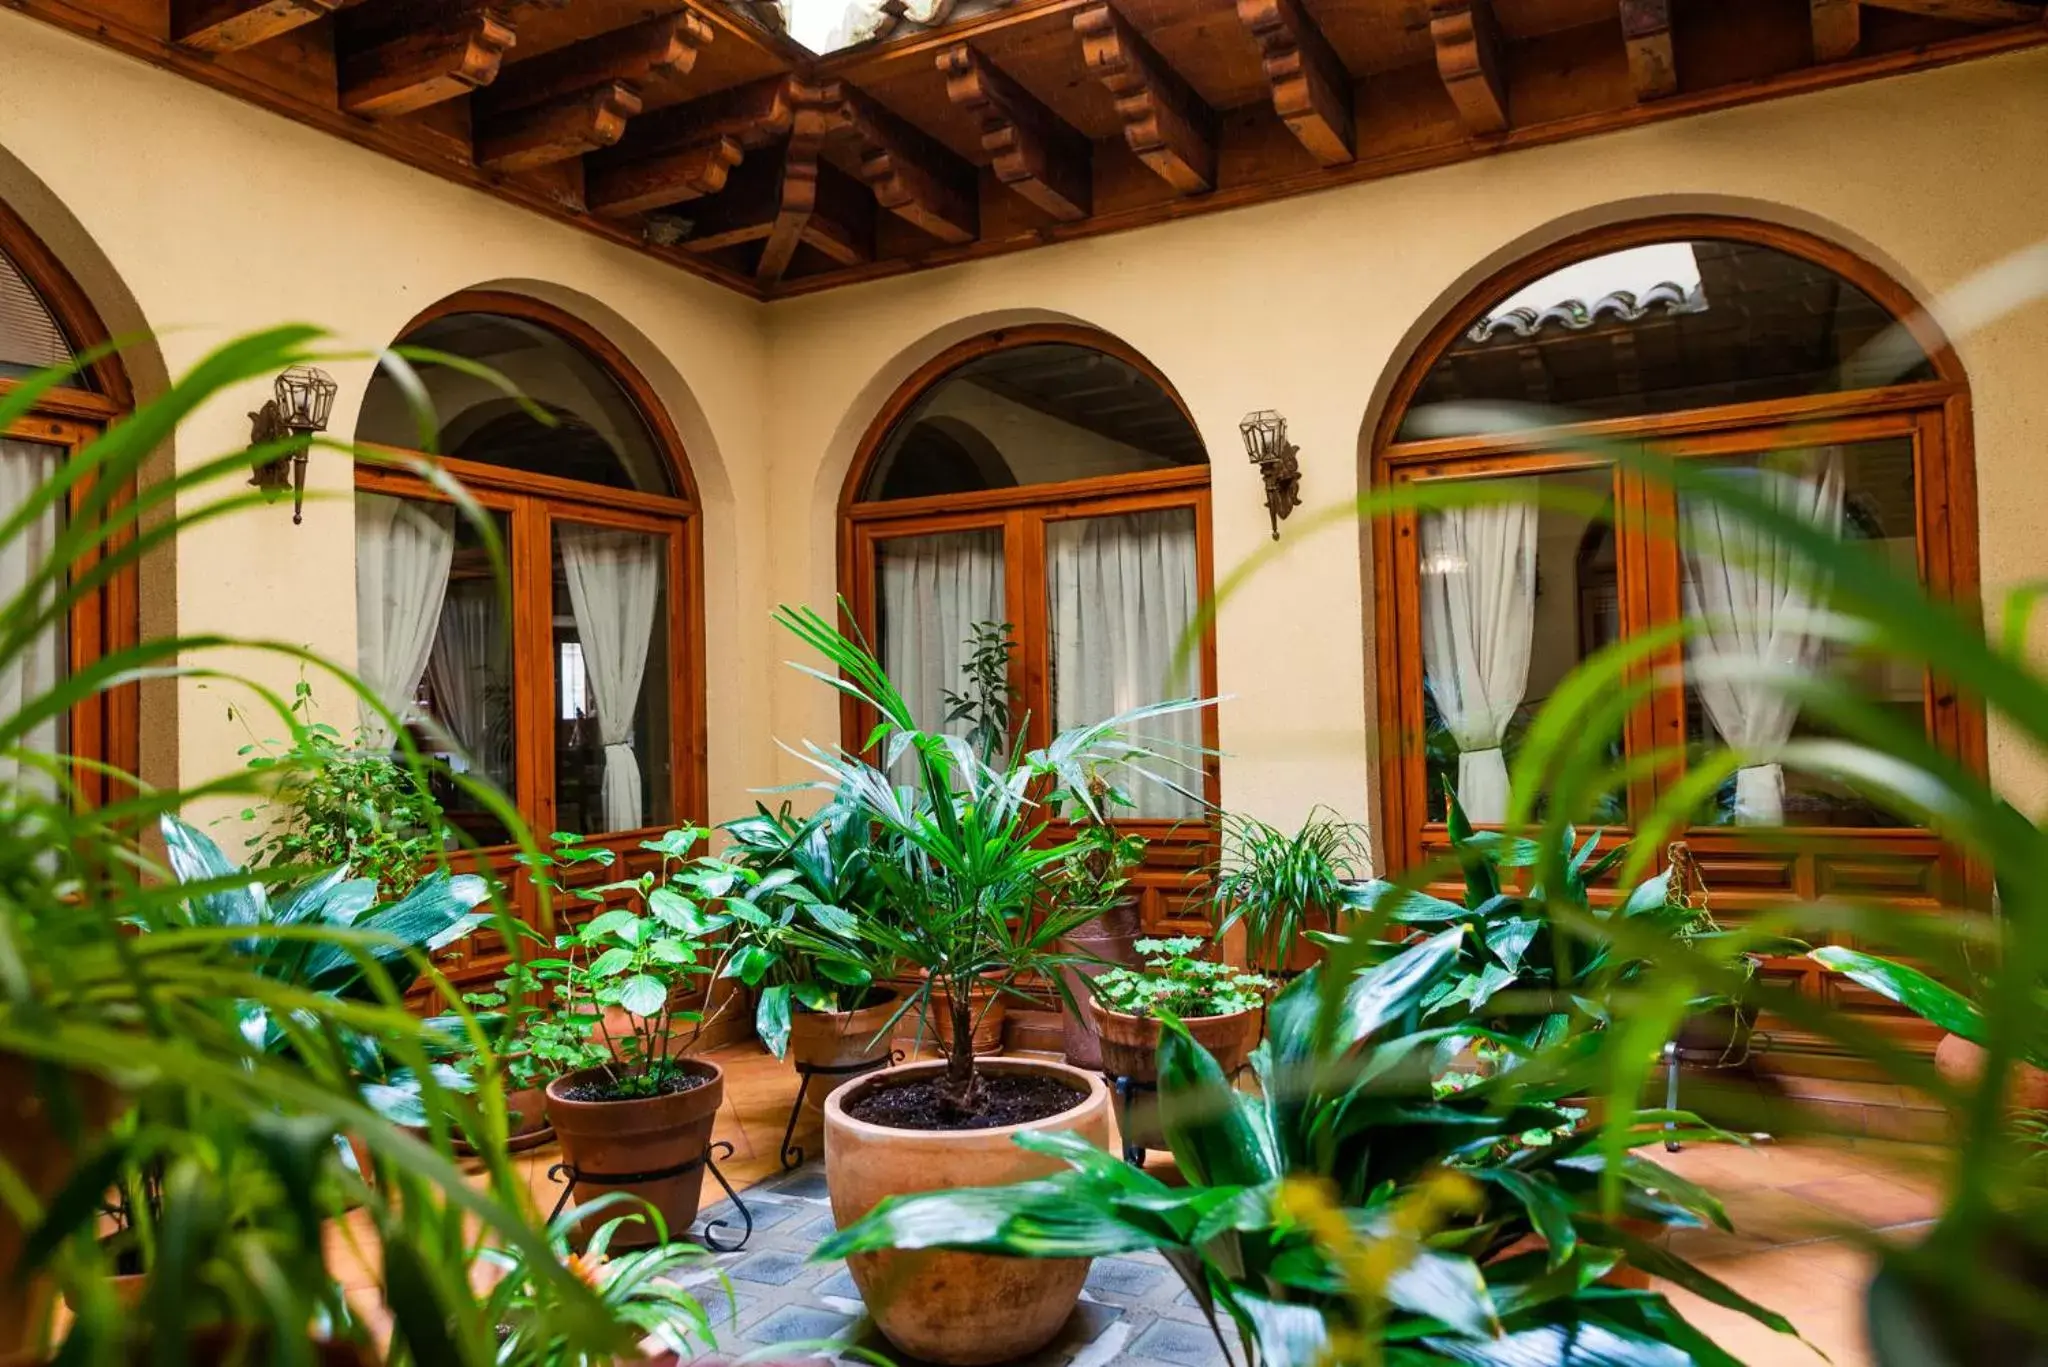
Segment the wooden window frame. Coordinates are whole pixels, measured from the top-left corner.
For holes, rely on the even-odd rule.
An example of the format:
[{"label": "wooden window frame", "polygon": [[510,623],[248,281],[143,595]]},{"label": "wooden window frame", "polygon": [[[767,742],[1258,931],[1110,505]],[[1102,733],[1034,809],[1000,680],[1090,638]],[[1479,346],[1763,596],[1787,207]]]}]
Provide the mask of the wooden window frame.
[{"label": "wooden window frame", "polygon": [[[1842,249],[1781,227],[1722,217],[1668,216],[1575,236],[1498,272],[1434,327],[1399,378],[1375,428],[1374,486],[1429,479],[1517,475],[1589,464],[1571,445],[1589,439],[1649,443],[1675,458],[1702,458],[1807,444],[1911,437],[1915,451],[1917,532],[1922,578],[1935,592],[1973,606],[1979,593],[1969,388],[1957,356],[1914,299],[1888,277]],[[1565,265],[1622,248],[1688,238],[1735,240],[1771,247],[1822,266],[1857,286],[1904,324],[1934,365],[1936,380],[1880,388],[1611,419],[1529,433],[1398,441],[1398,425],[1427,373],[1493,301]],[[1722,906],[1763,905],[1793,895],[1811,899],[1840,891],[1936,906],[1967,894],[1980,879],[1928,831],[1908,828],[1797,827],[1750,830],[1707,826],[1687,833]],[[1373,538],[1382,758],[1377,773],[1386,850],[1395,869],[1418,866],[1448,848],[1444,826],[1428,820],[1423,776],[1417,515],[1408,511],[1381,523]],[[1679,587],[1675,545],[1647,555],[1643,520],[1673,514],[1672,493],[1622,471],[1617,487],[1624,632],[1678,617]],[[1947,683],[1932,675],[1924,686],[1929,730],[1938,743],[1979,773],[1986,767],[1984,718]],[[1675,684],[1660,692],[1628,722],[1628,743],[1637,753],[1684,738],[1683,689]],[[1630,800],[1641,809],[1670,772],[1648,778]],[[1676,666],[1680,650],[1675,645],[1646,667]],[[1912,865],[1932,871],[1924,882],[1899,872]]]},{"label": "wooden window frame", "polygon": [[[553,528],[562,522],[663,535],[669,548],[665,563],[669,662],[671,820],[630,830],[586,833],[590,843],[635,855],[640,842],[665,830],[704,821],[708,810],[701,508],[681,438],[645,377],[606,338],[574,316],[525,296],[495,291],[471,291],[448,297],[413,319],[399,335],[409,337],[428,322],[457,313],[487,313],[517,318],[545,328],[589,355],[620,386],[662,455],[679,495],[616,488],[359,441],[358,447],[372,459],[356,466],[357,491],[439,503],[451,502],[447,493],[403,465],[424,460],[459,482],[479,506],[506,517],[511,543],[507,549],[513,607],[513,669],[525,686],[515,692],[513,802],[530,828],[543,835],[557,829],[554,754],[557,670],[552,632],[520,632],[521,623],[553,621]],[[477,856],[502,875],[514,869],[511,846],[482,849]],[[518,878],[514,902],[532,895]]]},{"label": "wooden window frame", "polygon": [[[93,356],[84,366],[92,386],[59,386],[44,392],[24,417],[0,429],[1,436],[60,447],[72,456],[133,408],[133,391],[125,369],[87,295],[54,254],[4,201],[0,201],[0,246],[39,295],[76,354]],[[140,686],[130,684],[103,691],[72,708],[68,749],[80,762],[72,770],[80,801],[93,806],[118,796],[116,775],[135,775],[140,763]],[[140,606],[136,574],[125,570],[74,606],[67,627],[66,668],[73,673],[112,653],[133,648],[139,641]],[[75,514],[92,487],[83,481],[69,496],[69,511]],[[22,382],[0,376],[0,398],[16,390]],[[135,496],[132,483],[114,494],[116,505]],[[76,568],[87,569],[102,551],[95,549]],[[116,545],[133,540],[132,528],[115,537]]]},{"label": "wooden window frame", "polygon": [[[1172,384],[1149,360],[1117,339],[1093,329],[1063,325],[1029,325],[1000,330],[964,341],[939,353],[904,381],[870,424],[844,484],[839,507],[839,583],[856,625],[870,642],[878,641],[875,544],[893,538],[979,530],[1000,530],[1004,540],[1004,595],[1018,648],[1013,658],[1012,683],[1026,716],[1023,743],[1042,747],[1052,736],[1045,530],[1051,522],[1184,508],[1194,513],[1197,580],[1205,599],[1215,583],[1209,464],[911,499],[865,500],[860,495],[890,434],[925,395],[963,365],[998,351],[1047,344],[1078,346],[1110,356],[1143,374],[1173,401],[1194,429],[1192,417]],[[1192,897],[1195,873],[1214,859],[1215,821],[1124,817],[1117,824],[1149,841],[1146,864],[1132,879],[1148,931],[1206,929],[1206,915]],[[1214,706],[1201,711],[1202,743],[1212,754],[1204,767],[1202,791],[1212,810],[1220,808],[1219,723]],[[841,698],[842,740],[849,748],[861,745],[876,723],[871,711]],[[1216,636],[1212,625],[1201,640],[1196,667],[1202,697],[1217,696]]]}]

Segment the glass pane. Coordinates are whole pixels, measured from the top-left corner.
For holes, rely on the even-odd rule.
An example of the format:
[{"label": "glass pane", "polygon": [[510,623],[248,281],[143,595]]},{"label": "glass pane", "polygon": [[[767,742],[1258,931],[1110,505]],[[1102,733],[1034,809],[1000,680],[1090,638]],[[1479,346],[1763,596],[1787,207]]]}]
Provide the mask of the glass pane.
[{"label": "glass pane", "polygon": [[[487,464],[612,487],[675,494],[667,460],[641,413],[609,371],[575,344],[548,329],[517,318],[466,312],[434,320],[404,338],[404,345],[441,351],[487,365],[514,384],[526,402],[507,396],[499,386],[450,368],[421,363],[415,367],[432,403],[441,454]],[[367,388],[356,432],[356,440],[416,449],[422,444],[416,418],[399,385],[381,368]],[[537,404],[553,421],[542,421],[526,405]]]},{"label": "glass pane", "polygon": [[[1850,681],[1860,695],[1916,729],[1924,726],[1924,676],[1912,666],[1802,632],[1800,619],[1826,597],[1826,589],[1788,549],[1697,497],[1680,497],[1680,559],[1685,612],[1703,624],[1688,644],[1687,734],[1695,744],[1765,751],[1790,739],[1835,734],[1828,726],[1801,714],[1796,701],[1742,672],[1768,666],[1827,672]],[[1914,448],[1907,437],[1716,461],[1715,466],[1785,511],[1810,519],[1848,540],[1865,543],[1902,573],[1918,574]],[[1705,824],[1821,826],[1898,826],[1908,822],[1832,782],[1765,763],[1744,768],[1724,784],[1700,819]]]},{"label": "glass pane", "polygon": [[667,536],[556,523],[552,564],[554,603],[552,642],[557,678],[554,732],[558,828],[586,835],[663,825],[673,820],[673,713],[670,688],[675,666],[669,651],[670,595]]},{"label": "glass pane", "polygon": [[[60,619],[39,634],[17,657],[0,664],[0,714],[13,715],[55,686],[64,673],[68,656],[68,625]],[[0,437],[0,523],[5,523],[53,476],[67,456],[64,447]],[[48,562],[61,528],[60,509],[52,506],[0,546],[0,606],[9,606]],[[49,796],[58,790],[52,775],[0,753],[0,804],[15,787]],[[70,742],[67,719],[58,716],[39,723],[17,743],[21,751],[51,755],[67,754]]]},{"label": "glass pane", "polygon": [[[1425,691],[1425,761],[1430,819],[1446,819],[1446,790],[1454,787],[1467,817],[1477,823],[1501,822],[1507,813],[1509,768],[1532,719],[1574,666],[1619,635],[1618,559],[1611,519],[1613,475],[1605,469],[1535,475],[1514,481],[1531,488],[1531,502],[1439,510],[1422,515],[1419,551]],[[1611,794],[1587,819],[1605,823],[1626,819],[1625,794]],[[1552,506],[1537,500],[1550,491],[1577,500],[1579,507]],[[1610,763],[1619,763],[1623,744],[1618,730],[1609,745]]]},{"label": "glass pane", "polygon": [[[71,362],[75,353],[42,297],[10,257],[0,251],[0,377],[21,378],[45,368]],[[66,383],[72,387],[91,387],[90,372],[73,375]]]},{"label": "glass pane", "polygon": [[[512,637],[505,613],[503,591],[480,533],[467,518],[457,518],[446,593],[419,690],[418,713],[431,723],[417,732],[422,748],[442,754],[450,769],[488,782],[507,795],[514,795],[517,672],[512,665]],[[480,845],[500,844],[511,838],[502,824],[467,790],[443,779],[434,791],[452,823]],[[505,514],[491,513],[502,548],[509,552],[511,531]]]},{"label": "glass pane", "polygon": [[1147,375],[1116,358],[1079,345],[1047,344],[1003,349],[964,364],[934,383],[891,429],[860,494],[864,500],[890,500],[970,492],[1205,464],[1203,442],[1174,399]]},{"label": "glass pane", "polygon": [[[1177,667],[1176,654],[1196,612],[1201,594],[1197,566],[1194,510],[1176,509],[1054,522],[1046,526],[1047,606],[1051,630],[1051,684],[1055,731],[1090,724],[1150,703],[1200,695],[1194,654]],[[1197,794],[1202,790],[1202,713],[1191,711],[1152,718],[1131,728],[1131,737],[1153,748],[1162,757],[1145,768]],[[1108,775],[1133,800],[1132,816],[1189,820],[1202,812],[1199,801],[1137,774]]]},{"label": "glass pane", "polygon": [[[887,539],[876,543],[878,645],[881,661],[922,729],[970,735],[974,719],[953,716],[956,698],[970,698],[975,692],[969,668],[983,627],[1007,624],[1003,533],[998,528]],[[907,766],[897,772],[905,782],[910,776]]]},{"label": "glass pane", "polygon": [[1931,365],[1915,347],[1900,355],[1888,340],[1882,357],[1869,347],[1894,321],[1873,299],[1826,268],[1759,244],[1721,240],[1695,240],[1650,245],[1605,254],[1559,270],[1499,301],[1438,360],[1420,386],[1397,435],[1402,439],[1472,433],[1479,424],[1436,406],[1467,402],[1558,408],[1558,421],[1654,413],[1934,379]]}]

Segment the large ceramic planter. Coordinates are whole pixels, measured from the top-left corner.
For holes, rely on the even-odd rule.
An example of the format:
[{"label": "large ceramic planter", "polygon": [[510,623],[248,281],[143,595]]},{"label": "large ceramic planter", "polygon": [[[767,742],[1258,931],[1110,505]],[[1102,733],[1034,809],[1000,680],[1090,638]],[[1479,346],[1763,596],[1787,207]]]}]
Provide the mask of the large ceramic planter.
[{"label": "large ceramic planter", "polygon": [[[972,1049],[976,1055],[994,1055],[1001,1053],[1009,998],[998,993],[994,987],[977,983],[970,992],[970,1010],[973,1018]],[[952,1019],[949,993],[941,986],[928,997],[927,1034],[939,1052],[949,1052],[952,1046]]]},{"label": "large ceramic planter", "polygon": [[[626,1191],[652,1203],[666,1222],[670,1239],[684,1238],[697,1214],[714,1119],[723,1098],[723,1074],[717,1065],[701,1059],[684,1059],[676,1065],[709,1080],[689,1090],[645,1099],[589,1101],[570,1099],[565,1092],[607,1076],[604,1068],[580,1070],[558,1079],[548,1087],[546,1113],[561,1144],[564,1161],[581,1174],[574,1195],[579,1205],[611,1191]],[[652,1226],[645,1223],[623,1225],[615,1242],[621,1247],[649,1244],[656,1238]],[[651,1180],[632,1182],[605,1181],[604,1175],[669,1173]],[[631,1211],[615,1207],[603,1213],[605,1220]]]},{"label": "large ceramic planter", "polygon": [[851,1080],[857,1069],[877,1064],[891,1055],[891,1019],[898,1010],[901,994],[885,989],[880,1000],[850,1012],[818,1012],[799,1007],[791,1013],[788,1054],[793,1064],[815,1071],[803,1096],[807,1109],[822,1111],[827,1096]]},{"label": "large ceramic planter", "polygon": [[[1090,1262],[1085,1259],[1034,1259],[922,1250],[867,1253],[849,1257],[849,1268],[872,1317],[893,1345],[911,1357],[964,1367],[1007,1361],[1034,1352],[1055,1337],[1076,1305]],[[831,1095],[825,1109],[827,1181],[834,1220],[844,1229],[887,1197],[927,1191],[1002,1185],[1049,1176],[1066,1168],[1059,1160],[1019,1148],[1013,1140],[1020,1131],[1076,1131],[1097,1145],[1108,1145],[1110,1096],[1099,1077],[1050,1061],[1004,1057],[979,1064],[984,1076],[1015,1074],[1052,1075],[1086,1096],[1072,1109],[1028,1124],[980,1130],[934,1131],[892,1129],[856,1120],[845,1109],[863,1096],[906,1080],[943,1075],[944,1061],[911,1063],[864,1076]]]},{"label": "large ceramic planter", "polygon": [[[1126,1014],[1109,1009],[1092,996],[1084,1003],[1100,1034],[1103,1072],[1148,1087],[1158,1079],[1157,1055],[1162,1026],[1156,1018]],[[1225,1015],[1183,1018],[1182,1025],[1214,1058],[1227,1077],[1243,1068],[1260,1037],[1263,1011],[1254,1009]],[[1148,1090],[1137,1090],[1128,1098],[1122,1117],[1124,1146],[1131,1149],[1156,1149],[1166,1147],[1159,1121],[1156,1095]]]},{"label": "large ceramic planter", "polygon": [[[71,1180],[79,1157],[114,1118],[118,1094],[98,1077],[54,1067],[39,1069],[34,1061],[12,1052],[0,1052],[0,1153],[19,1183],[44,1206]],[[18,1270],[27,1234],[7,1203],[0,1202],[0,1361],[11,1361],[29,1348],[52,1292],[45,1279],[21,1277]],[[79,1128],[76,1144],[59,1123],[51,1102],[54,1088],[69,1086]]]}]

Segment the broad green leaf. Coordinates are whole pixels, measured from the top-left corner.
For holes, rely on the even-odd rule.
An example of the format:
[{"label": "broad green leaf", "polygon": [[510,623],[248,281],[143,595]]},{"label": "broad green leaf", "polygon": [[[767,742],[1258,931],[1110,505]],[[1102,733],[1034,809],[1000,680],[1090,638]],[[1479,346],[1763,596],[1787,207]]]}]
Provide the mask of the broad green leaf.
[{"label": "broad green leaf", "polygon": [[777,985],[765,989],[760,993],[756,1006],[756,1029],[761,1041],[777,1059],[785,1057],[790,1032],[791,988],[787,985]]},{"label": "broad green leaf", "polygon": [[1907,1008],[1939,1028],[1981,1046],[1987,1042],[1986,1022],[1978,1007],[1961,994],[1920,971],[1896,962],[1841,946],[1826,946],[1810,951],[1809,957],[1832,971],[1839,972],[1869,990]]},{"label": "broad green leaf", "polygon": [[646,1017],[658,1015],[667,1004],[670,990],[667,984],[658,978],[647,974],[640,974],[626,980],[621,986],[618,1005],[635,1016]]},{"label": "broad green leaf", "polygon": [[633,950],[620,946],[614,946],[603,953],[590,963],[588,971],[592,976],[599,978],[613,977],[629,970],[634,964],[636,956]]},{"label": "broad green leaf", "polygon": [[579,932],[586,943],[615,935],[630,944],[638,943],[639,917],[629,909],[615,908],[603,912],[592,918]]}]

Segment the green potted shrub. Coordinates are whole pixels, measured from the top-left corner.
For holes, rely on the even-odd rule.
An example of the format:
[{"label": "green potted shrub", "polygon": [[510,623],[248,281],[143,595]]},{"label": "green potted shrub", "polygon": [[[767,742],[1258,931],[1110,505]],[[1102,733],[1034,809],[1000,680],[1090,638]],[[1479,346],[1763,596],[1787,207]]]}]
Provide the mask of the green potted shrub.
[{"label": "green potted shrub", "polygon": [[[1012,1135],[1073,1128],[1097,1146],[1108,1141],[1108,1096],[1100,1078],[1059,1063],[1027,1058],[976,1059],[972,1046],[975,989],[1014,993],[1023,974],[1050,974],[1066,960],[1057,943],[1095,912],[1051,902],[1038,917],[1045,882],[1077,846],[1054,837],[1036,792],[1064,789],[1080,810],[1099,817],[1085,783],[1088,766],[1122,763],[1141,773],[1152,752],[1123,738],[1126,725],[1197,703],[1167,703],[1060,735],[1045,748],[990,760],[966,738],[921,731],[904,699],[873,656],[810,610],[783,608],[777,620],[828,661],[830,671],[798,666],[875,711],[882,721],[867,755],[809,745],[803,753],[824,774],[823,786],[885,840],[892,856],[876,864],[892,914],[860,928],[879,948],[925,975],[902,1011],[927,1008],[948,1013],[952,1032],[944,1060],[898,1065],[860,1077],[828,1098],[825,1114],[827,1182],[835,1218],[849,1224],[890,1196],[922,1190],[984,1186],[1049,1173],[1054,1165],[1011,1144]],[[851,1260],[852,1274],[885,1336],[903,1352],[932,1362],[997,1362],[1042,1348],[1071,1313],[1087,1270],[1086,1260],[1052,1264],[949,1257],[905,1261],[882,1252]],[[914,781],[899,784],[897,760],[906,761]]]},{"label": "green potted shrub", "polygon": [[1364,828],[1317,807],[1292,835],[1244,813],[1223,816],[1220,849],[1210,886],[1218,940],[1240,925],[1244,928],[1247,961],[1262,972],[1296,973],[1316,962],[1319,953],[1307,934],[1341,929],[1344,912],[1354,903],[1356,884],[1370,874],[1370,846]]},{"label": "green potted shrub", "polygon": [[1126,1151],[1161,1146],[1155,1107],[1147,1095],[1157,1080],[1157,1057],[1163,1021],[1171,1019],[1212,1054],[1226,1075],[1234,1076],[1246,1063],[1258,1039],[1262,1008],[1274,980],[1201,955],[1208,943],[1199,936],[1136,940],[1134,948],[1143,959],[1143,968],[1111,968],[1094,979],[1083,1006],[1099,1034],[1102,1069],[1143,1089],[1127,1097],[1122,1117]]},{"label": "green potted shrub", "polygon": [[722,825],[731,842],[722,856],[735,875],[719,916],[704,926],[729,935],[717,968],[720,976],[739,980],[756,993],[755,1024],[758,1037],[771,1052],[804,1067],[829,1070],[803,1090],[806,1106],[821,1110],[826,1096],[860,1069],[887,1059],[901,995],[879,980],[893,964],[861,936],[861,926],[888,915],[869,823],[845,803],[829,802],[815,814],[800,818],[787,803]]},{"label": "green potted shrub", "polygon": [[[649,1202],[670,1229],[687,1230],[697,1212],[714,1119],[723,1098],[723,1071],[710,1060],[684,1057],[704,1013],[679,1004],[711,971],[699,941],[705,914],[704,873],[689,857],[706,832],[692,828],[670,831],[641,847],[659,857],[657,867],[634,877],[574,890],[574,896],[598,908],[587,920],[556,937],[558,956],[533,962],[536,978],[555,987],[555,1017],[572,1032],[595,1033],[608,1057],[558,1077],[546,1086],[546,1112],[570,1168],[581,1174],[576,1189],[581,1202],[617,1189]],[[616,860],[614,851],[558,836],[558,848],[540,862],[552,868],[592,863],[608,869]],[[670,1174],[642,1182],[606,1182],[604,1174]],[[634,1228],[617,1237],[628,1243],[648,1237],[651,1230]]]},{"label": "green potted shrub", "polygon": [[[546,1088],[555,1078],[606,1062],[611,1054],[584,1023],[566,1019],[550,1003],[551,986],[536,975],[531,962],[520,956],[488,990],[464,992],[461,998],[484,1039],[477,1040],[456,1017],[432,1022],[445,1028],[449,1043],[446,1056],[452,1066],[471,1077],[494,1069],[503,1084],[507,1125],[504,1144],[508,1152],[522,1151],[554,1138],[546,1112]],[[457,1152],[474,1152],[476,1147],[468,1135],[457,1135]],[[538,934],[521,925],[522,937],[544,943]]]}]

